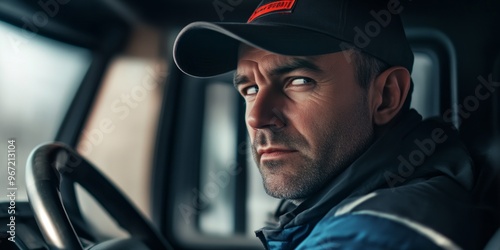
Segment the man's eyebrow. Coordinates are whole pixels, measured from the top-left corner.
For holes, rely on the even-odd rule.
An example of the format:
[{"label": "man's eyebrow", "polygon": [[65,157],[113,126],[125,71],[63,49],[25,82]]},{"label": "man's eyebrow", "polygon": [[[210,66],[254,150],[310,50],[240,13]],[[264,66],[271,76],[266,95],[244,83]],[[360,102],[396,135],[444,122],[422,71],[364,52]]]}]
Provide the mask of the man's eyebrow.
[{"label": "man's eyebrow", "polygon": [[319,73],[324,72],[315,63],[308,59],[302,58],[293,58],[288,62],[275,68],[270,71],[270,74],[274,76],[278,76],[284,74],[286,74],[292,72],[296,70],[303,69],[314,72],[318,72]]},{"label": "man's eyebrow", "polygon": [[[293,58],[286,63],[270,70],[270,74],[274,76],[278,76],[292,72],[296,70],[303,69],[310,71],[319,73],[324,72],[315,63],[308,59],[302,58]],[[238,88],[239,85],[249,82],[249,78],[247,76],[236,73],[234,74],[233,83],[235,88]]]},{"label": "man's eyebrow", "polygon": [[239,85],[249,82],[249,80],[247,76],[239,74],[237,72],[234,74],[233,83],[234,86],[237,90]]}]

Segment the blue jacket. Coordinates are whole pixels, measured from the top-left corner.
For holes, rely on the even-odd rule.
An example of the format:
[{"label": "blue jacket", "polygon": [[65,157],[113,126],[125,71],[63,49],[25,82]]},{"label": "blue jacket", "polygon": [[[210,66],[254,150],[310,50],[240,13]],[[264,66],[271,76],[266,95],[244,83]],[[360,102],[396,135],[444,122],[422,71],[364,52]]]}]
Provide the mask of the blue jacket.
[{"label": "blue jacket", "polygon": [[482,213],[474,204],[471,192],[475,184],[474,169],[470,156],[458,137],[457,131],[452,127],[435,119],[423,121],[420,115],[412,110],[387,132],[371,145],[369,149],[317,194],[296,206],[287,201],[283,201],[277,214],[276,221],[255,232],[267,249],[476,249],[483,244],[481,227]]}]

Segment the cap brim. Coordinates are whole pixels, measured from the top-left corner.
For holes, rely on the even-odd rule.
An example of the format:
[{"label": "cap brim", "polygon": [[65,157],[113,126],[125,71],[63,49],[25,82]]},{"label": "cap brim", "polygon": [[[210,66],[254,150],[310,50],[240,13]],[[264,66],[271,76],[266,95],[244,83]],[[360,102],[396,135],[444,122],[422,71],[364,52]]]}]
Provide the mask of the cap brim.
[{"label": "cap brim", "polygon": [[298,27],[291,26],[263,24],[231,23],[221,23],[195,22],[185,27],[179,34],[174,44],[173,53],[174,60],[178,67],[185,73],[192,76],[201,77],[209,77],[225,73],[230,71],[236,69],[238,57],[238,51],[240,43],[244,43],[248,45],[279,54],[294,56],[305,56],[316,55],[341,51],[340,43],[343,41],[322,33]]}]

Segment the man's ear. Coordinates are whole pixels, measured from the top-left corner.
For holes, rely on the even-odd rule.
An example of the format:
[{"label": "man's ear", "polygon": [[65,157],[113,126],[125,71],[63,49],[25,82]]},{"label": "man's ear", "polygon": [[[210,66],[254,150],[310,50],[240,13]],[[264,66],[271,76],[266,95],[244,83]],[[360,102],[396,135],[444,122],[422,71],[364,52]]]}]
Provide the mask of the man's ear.
[{"label": "man's ear", "polygon": [[397,66],[396,67],[392,67],[379,74],[374,80],[372,87],[370,91],[372,96],[371,100],[373,119],[374,124],[380,126],[389,123],[400,111],[407,97],[410,87],[410,73],[406,68]]}]

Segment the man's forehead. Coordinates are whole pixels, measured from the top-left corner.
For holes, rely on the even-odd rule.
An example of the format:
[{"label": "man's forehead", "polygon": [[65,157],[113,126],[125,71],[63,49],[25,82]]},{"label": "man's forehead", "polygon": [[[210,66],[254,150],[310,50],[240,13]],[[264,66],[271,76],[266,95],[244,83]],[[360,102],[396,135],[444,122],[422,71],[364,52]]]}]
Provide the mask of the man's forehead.
[{"label": "man's forehead", "polygon": [[242,43],[239,47],[238,52],[238,60],[251,59],[255,59],[259,57],[271,55],[269,56],[276,56],[274,57],[283,59],[287,58],[291,59],[293,57],[275,53],[245,44]]},{"label": "man's forehead", "polygon": [[260,68],[263,69],[271,70],[277,67],[290,67],[303,68],[315,71],[325,70],[330,67],[340,66],[344,64],[350,64],[350,53],[344,54],[346,52],[338,52],[327,54],[308,56],[290,56],[278,54],[258,48],[245,44],[241,44],[239,47],[238,62],[237,71],[242,71],[248,63],[256,65]]},{"label": "man's forehead", "polygon": [[284,65],[301,64],[309,64],[311,67],[315,65],[318,58],[318,56],[291,56],[283,55],[264,50],[244,44],[239,46],[238,67],[240,70],[245,63],[240,62],[248,61],[259,64],[259,67],[263,68],[267,68],[271,69],[275,67],[279,67]]},{"label": "man's forehead", "polygon": [[238,57],[239,57],[243,54],[247,53],[252,50],[258,50],[258,48],[242,43],[241,42],[238,48]]}]

